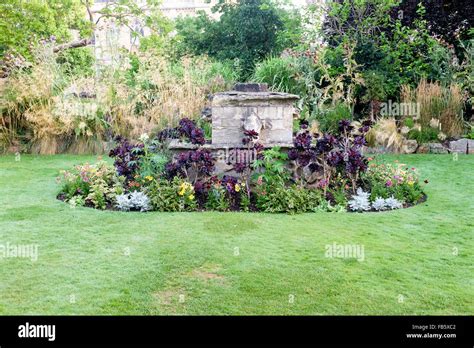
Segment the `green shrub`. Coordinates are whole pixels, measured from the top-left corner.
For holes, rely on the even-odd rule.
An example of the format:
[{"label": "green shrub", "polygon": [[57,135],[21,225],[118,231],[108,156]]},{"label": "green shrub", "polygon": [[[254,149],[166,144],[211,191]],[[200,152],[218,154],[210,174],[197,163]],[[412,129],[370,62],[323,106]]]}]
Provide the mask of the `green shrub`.
[{"label": "green shrub", "polygon": [[337,132],[338,126],[340,121],[345,120],[352,120],[352,116],[350,108],[346,105],[342,103],[338,103],[334,108],[326,108],[321,110],[316,114],[315,118],[319,123],[319,128],[322,132],[329,133],[333,133]]},{"label": "green shrub", "polygon": [[387,92],[389,88],[386,84],[387,82],[386,76],[380,72],[376,70],[370,70],[363,73],[363,77],[365,84],[365,93],[362,99],[365,102],[370,102],[375,100],[377,101],[381,101],[385,100],[387,96]]},{"label": "green shrub", "polygon": [[93,165],[86,164],[84,165],[78,165],[69,171],[63,170],[57,180],[62,185],[59,195],[66,201],[75,205],[87,205],[102,209],[112,206],[115,202],[116,195],[123,193],[123,188],[124,178],[117,175],[114,167],[103,161]]},{"label": "green shrub", "polygon": [[[167,150],[162,149],[161,144],[155,139],[150,139],[147,134],[142,134],[140,141],[143,145],[143,147],[137,148],[135,152],[138,158],[137,163],[131,162],[139,168],[138,173],[141,178],[152,176],[156,176],[160,177],[164,173],[166,164],[170,161],[170,155]],[[129,161],[128,165],[132,165]]]},{"label": "green shrub", "polygon": [[405,126],[411,129],[412,128],[415,126],[415,122],[412,118],[408,117],[403,120],[404,126]]},{"label": "green shrub", "polygon": [[256,62],[262,60],[268,55],[278,50],[277,34],[285,28],[276,8],[272,3],[260,0],[251,1],[221,2],[217,6],[221,15],[219,20],[210,19],[204,12],[194,18],[184,18],[178,19],[176,26],[178,41],[178,51],[184,54],[201,55],[205,54],[220,60],[238,60],[240,68],[240,79],[245,80],[252,75]]},{"label": "green shrub", "polygon": [[255,70],[254,79],[256,82],[267,83],[272,90],[289,93],[300,94],[304,91],[304,87],[298,79],[298,76],[300,72],[298,65],[297,59],[292,57],[273,57],[265,60],[257,65]]},{"label": "green shrub", "polygon": [[207,200],[205,204],[205,208],[209,210],[222,211],[222,212],[230,210],[230,203],[228,195],[226,189],[221,186],[214,186],[208,191]]},{"label": "green shrub", "polygon": [[368,169],[363,175],[362,178],[370,192],[370,201],[372,202],[379,198],[388,198],[393,197],[402,202],[413,204],[418,203],[424,194],[423,188],[420,182],[418,173],[416,168],[408,168],[405,164],[399,163],[381,163],[371,162]]},{"label": "green shrub", "polygon": [[308,212],[314,212],[319,210],[320,205],[323,200],[321,190],[307,189],[294,185],[287,187],[279,185],[274,186],[266,186],[266,188],[260,191],[257,196],[257,207],[262,211],[272,213],[287,213],[292,214]]},{"label": "green shrub", "polygon": [[314,64],[313,56],[300,55],[298,56],[274,57],[266,59],[257,65],[253,79],[258,82],[268,83],[271,89],[276,91],[297,94],[300,98],[298,105],[302,115],[312,115],[321,101],[321,79],[322,73],[318,66]]},{"label": "green shrub", "polygon": [[439,130],[434,128],[428,127],[424,127],[420,129],[422,130],[415,129],[411,129],[408,133],[407,135],[408,139],[416,140],[419,144],[421,144],[431,142],[437,142],[438,138]]},{"label": "green shrub", "polygon": [[61,51],[57,57],[57,61],[66,74],[70,76],[86,76],[88,77],[93,76],[94,72],[95,57],[92,49],[88,47],[79,48]]},{"label": "green shrub", "polygon": [[470,128],[470,132],[466,133],[466,137],[465,135],[466,138],[474,140],[474,126],[471,125]]},{"label": "green shrub", "polygon": [[171,181],[160,179],[154,180],[147,188],[146,192],[150,200],[153,210],[164,212],[171,212],[194,211],[197,207],[193,185],[177,177],[176,177]]},{"label": "green shrub", "polygon": [[256,171],[253,176],[253,179],[257,179],[257,182],[262,182],[267,185],[282,185],[290,179],[290,172],[286,166],[288,157],[286,153],[282,152],[280,147],[274,147],[263,151],[262,158],[255,160],[252,166]]}]

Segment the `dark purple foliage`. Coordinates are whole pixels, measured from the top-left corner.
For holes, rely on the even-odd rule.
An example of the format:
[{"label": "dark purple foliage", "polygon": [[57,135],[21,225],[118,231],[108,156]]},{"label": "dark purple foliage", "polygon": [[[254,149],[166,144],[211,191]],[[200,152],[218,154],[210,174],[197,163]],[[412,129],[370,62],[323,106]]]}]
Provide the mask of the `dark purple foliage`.
[{"label": "dark purple foliage", "polygon": [[[262,159],[263,155],[264,146],[256,141],[259,135],[256,131],[252,130],[244,130],[244,137],[242,140],[243,145],[247,145],[247,150],[250,151],[255,150],[257,159]],[[242,174],[250,170],[250,167],[253,161],[245,159],[241,159],[234,164],[233,169],[238,173]]]},{"label": "dark purple foliage", "polygon": [[202,145],[205,143],[204,132],[202,129],[197,127],[194,121],[191,120],[187,118],[184,118],[180,120],[178,128],[180,135],[186,138],[193,144],[197,144]]},{"label": "dark purple foliage", "polygon": [[357,178],[357,174],[366,170],[368,161],[361,153],[361,147],[366,144],[365,135],[371,127],[370,121],[364,121],[359,129],[359,133],[354,135],[353,132],[354,128],[349,120],[343,120],[339,122],[338,134],[333,135],[327,134],[317,140],[315,145],[312,145],[312,137],[308,131],[299,132],[294,139],[294,148],[288,151],[288,159],[294,161],[301,167],[308,167],[311,173],[322,169],[324,165],[328,169],[332,169],[351,179]]},{"label": "dark purple foliage", "polygon": [[214,170],[214,159],[211,153],[208,149],[199,149],[195,150],[183,152],[175,156],[174,160],[167,164],[165,170],[166,175],[170,180],[176,176],[185,177],[194,169],[195,173],[196,179],[203,176],[210,176]]},{"label": "dark purple foliage", "polygon": [[358,147],[355,147],[348,150],[344,157],[345,167],[346,171],[351,174],[355,174],[360,171],[365,171],[367,168],[367,162],[366,158],[362,155]]},{"label": "dark purple foliage", "polygon": [[163,130],[158,133],[157,138],[159,142],[163,142],[169,139],[177,139],[182,138],[192,143],[193,144],[202,145],[205,143],[204,132],[202,129],[197,127],[195,122],[187,118],[182,118],[179,123],[179,126],[174,128],[168,128]]},{"label": "dark purple foliage", "polygon": [[339,152],[331,152],[327,157],[327,162],[330,166],[334,167],[338,166],[342,161],[343,163],[343,157],[341,153]]},{"label": "dark purple foliage", "polygon": [[240,163],[236,163],[233,167],[234,170],[238,173],[243,173],[247,167],[248,165],[247,163],[239,162]]},{"label": "dark purple foliage", "polygon": [[301,120],[299,126],[300,124],[300,129],[304,130],[308,129],[309,125],[309,121],[307,120]]},{"label": "dark purple foliage", "polygon": [[316,159],[316,153],[315,151],[311,149],[306,149],[308,150],[304,150],[301,152],[299,154],[297,161],[300,166],[304,167],[308,165],[313,161]]},{"label": "dark purple foliage", "polygon": [[359,129],[359,133],[360,131],[361,135],[365,135],[370,129],[372,125],[372,122],[369,120],[367,120],[363,122],[361,127]]},{"label": "dark purple foliage", "polygon": [[197,181],[194,185],[194,189],[197,194],[201,194],[207,192],[208,188],[208,184],[202,181]]},{"label": "dark purple foliage", "polygon": [[162,143],[169,139],[178,139],[180,135],[180,134],[177,128],[166,128],[159,132],[156,137],[159,142]]},{"label": "dark purple foliage", "polygon": [[221,182],[223,187],[231,194],[236,193],[235,189],[235,185],[238,183],[238,179],[235,177],[226,175],[222,178]]},{"label": "dark purple foliage", "polygon": [[259,134],[256,131],[252,130],[244,130],[244,135],[249,138],[252,139],[257,139]]},{"label": "dark purple foliage", "polygon": [[256,131],[252,130],[244,130],[244,138],[242,139],[242,143],[245,145],[251,145],[257,139],[258,139],[259,134]]},{"label": "dark purple foliage", "polygon": [[288,159],[292,161],[298,160],[297,159],[299,154],[297,149],[290,149],[288,152]]},{"label": "dark purple foliage", "polygon": [[209,190],[211,186],[210,182],[208,181],[199,180],[195,182],[194,186],[194,190],[196,195],[196,199],[199,207],[204,207],[205,203],[206,203]]},{"label": "dark purple foliage", "polygon": [[258,142],[256,142],[253,147],[257,154],[257,159],[262,160],[263,158],[264,145]]},{"label": "dark purple foliage", "polygon": [[325,136],[318,140],[316,145],[316,149],[319,155],[320,154],[328,153],[335,147],[333,146],[337,143],[337,139],[334,136],[327,134]]},{"label": "dark purple foliage", "polygon": [[128,140],[119,136],[115,139],[117,143],[116,147],[109,151],[109,157],[114,158],[114,165],[116,169],[118,174],[126,177],[127,181],[132,180],[134,175],[138,172],[138,160],[141,155],[143,155],[143,144],[136,144],[132,143]]},{"label": "dark purple foliage", "polygon": [[321,165],[320,167],[317,163],[310,163],[308,167],[311,173],[313,173],[321,169]]},{"label": "dark purple foliage", "polygon": [[359,147],[360,147],[366,144],[366,141],[364,136],[356,136],[354,139],[354,145],[358,146]]},{"label": "dark purple foliage", "polygon": [[312,137],[309,132],[306,131],[301,133],[297,134],[294,140],[294,145],[296,149],[301,150],[305,150],[310,149],[312,141]]},{"label": "dark purple foliage", "polygon": [[353,130],[353,128],[355,127],[351,126],[351,122],[348,120],[342,120],[339,122],[339,126],[338,129],[340,133],[347,133]]}]

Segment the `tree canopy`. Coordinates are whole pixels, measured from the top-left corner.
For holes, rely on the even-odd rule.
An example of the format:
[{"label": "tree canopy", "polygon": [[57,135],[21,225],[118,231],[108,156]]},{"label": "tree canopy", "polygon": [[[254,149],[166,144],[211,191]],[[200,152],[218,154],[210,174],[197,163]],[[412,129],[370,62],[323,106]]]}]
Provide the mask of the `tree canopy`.
[{"label": "tree canopy", "polygon": [[71,29],[77,29],[81,35],[91,35],[90,26],[85,15],[85,9],[79,0],[33,0],[29,1],[13,0],[2,0],[0,7],[0,58],[4,56],[9,51],[26,57],[30,57],[30,47],[39,40],[53,37],[58,43],[62,43],[71,40]]},{"label": "tree canopy", "polygon": [[[56,52],[64,49],[87,46],[92,43],[91,37],[96,27],[109,19],[120,25],[130,28],[132,35],[140,36],[142,27],[148,27],[151,31],[151,38],[167,35],[171,29],[168,21],[164,18],[160,9],[161,0],[148,0],[142,4],[132,0],[119,0],[108,2],[100,9],[95,12],[92,11],[93,0],[2,0],[0,7],[0,59],[8,52],[28,58],[31,58],[31,48],[41,40],[51,40],[57,42]],[[71,42],[73,29],[78,33],[79,39]],[[141,26],[132,25],[140,22]]]},{"label": "tree canopy", "polygon": [[[205,54],[223,60],[236,60],[244,78],[248,76],[253,70],[255,63],[272,53],[278,53],[298,35],[292,35],[300,26],[300,22],[286,12],[280,12],[273,2],[262,0],[241,0],[235,3],[221,2],[213,9],[220,12],[221,16],[219,20],[213,20],[203,13],[196,18],[184,18],[177,21],[177,30],[182,53],[199,54]],[[278,35],[285,31],[285,37]],[[289,26],[284,28],[286,22]]]}]

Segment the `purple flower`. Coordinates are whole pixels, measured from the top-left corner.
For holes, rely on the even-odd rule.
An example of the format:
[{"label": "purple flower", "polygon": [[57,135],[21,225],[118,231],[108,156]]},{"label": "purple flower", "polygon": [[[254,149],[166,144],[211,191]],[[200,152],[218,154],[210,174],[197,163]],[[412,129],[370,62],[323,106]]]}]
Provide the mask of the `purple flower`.
[{"label": "purple flower", "polygon": [[351,124],[350,120],[342,120],[339,123],[339,125],[338,130],[342,133],[349,132],[354,128],[351,125]]},{"label": "purple flower", "polygon": [[308,120],[301,120],[300,123],[300,129],[304,130],[308,128],[309,127],[309,123]]},{"label": "purple flower", "polygon": [[295,161],[298,157],[298,151],[295,149],[290,149],[288,152],[288,156],[289,160]]},{"label": "purple flower", "polygon": [[311,147],[312,137],[309,133],[310,132],[305,131],[305,132],[300,133],[295,137],[294,141],[294,145],[296,149],[305,150],[309,149]]},{"label": "purple flower", "polygon": [[358,146],[362,146],[366,144],[366,141],[364,136],[356,136],[354,139],[354,144]]},{"label": "purple flower", "polygon": [[224,188],[230,193],[232,194],[236,193],[235,190],[235,185],[238,183],[238,179],[232,176],[225,175],[222,179],[221,183]]}]

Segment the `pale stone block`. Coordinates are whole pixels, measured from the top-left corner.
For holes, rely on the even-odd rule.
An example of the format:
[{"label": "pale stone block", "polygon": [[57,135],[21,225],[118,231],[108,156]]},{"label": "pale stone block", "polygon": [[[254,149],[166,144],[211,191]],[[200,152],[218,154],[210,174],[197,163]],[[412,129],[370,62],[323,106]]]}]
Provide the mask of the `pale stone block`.
[{"label": "pale stone block", "polygon": [[293,104],[299,97],[284,93],[262,92],[257,93],[251,92],[241,92],[232,91],[214,95],[212,109],[213,134],[212,141],[213,145],[218,145],[241,146],[243,137],[243,125],[252,122],[264,125],[262,130],[261,128],[259,139],[264,145],[269,144],[274,145],[280,143],[291,144],[293,131],[293,118],[294,108]]}]

